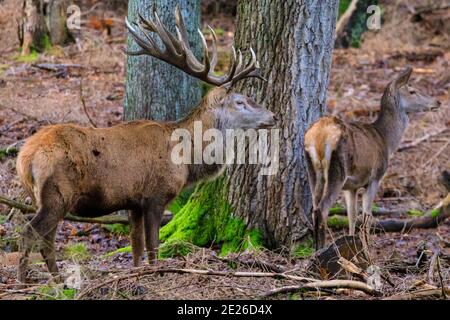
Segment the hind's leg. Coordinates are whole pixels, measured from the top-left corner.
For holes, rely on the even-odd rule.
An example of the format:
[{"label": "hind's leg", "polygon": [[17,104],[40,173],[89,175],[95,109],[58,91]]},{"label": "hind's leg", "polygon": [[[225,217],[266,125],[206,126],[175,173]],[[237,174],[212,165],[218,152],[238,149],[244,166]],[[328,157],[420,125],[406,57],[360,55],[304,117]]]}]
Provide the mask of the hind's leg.
[{"label": "hind's leg", "polygon": [[319,249],[325,246],[326,233],[328,229],[327,225],[327,221],[330,208],[336,201],[342,189],[345,180],[344,171],[338,159],[332,159],[328,172],[328,177],[325,181],[326,188],[321,199],[316,212],[315,218],[317,221],[318,225],[315,226],[316,234],[316,249]]},{"label": "hind's leg", "polygon": [[133,263],[136,268],[140,265],[141,259],[144,253],[144,217],[142,211],[129,211],[129,217],[131,224],[131,231],[130,235],[133,257]]},{"label": "hind's leg", "polygon": [[363,223],[360,231],[365,253],[367,258],[370,259],[369,253],[370,231],[373,217],[372,216],[372,205],[378,189],[379,181],[373,181],[372,180],[363,194],[362,202],[363,210]]},{"label": "hind's leg", "polygon": [[357,217],[358,211],[357,198],[357,194],[355,190],[345,190],[344,193],[345,200],[346,204],[347,212],[349,223],[349,235],[354,236],[355,232],[355,228]]}]

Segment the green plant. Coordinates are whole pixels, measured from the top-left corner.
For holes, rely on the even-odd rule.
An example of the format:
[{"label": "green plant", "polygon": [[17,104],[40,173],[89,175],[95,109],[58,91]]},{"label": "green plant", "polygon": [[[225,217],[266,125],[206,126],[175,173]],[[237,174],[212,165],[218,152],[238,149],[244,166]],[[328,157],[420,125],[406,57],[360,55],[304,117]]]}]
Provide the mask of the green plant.
[{"label": "green plant", "polygon": [[328,227],[335,229],[342,229],[348,227],[348,218],[344,216],[333,215],[329,217],[328,218],[327,223]]},{"label": "green plant", "polygon": [[411,209],[407,211],[407,215],[413,217],[419,217],[424,215],[424,212],[423,212],[419,210]]},{"label": "green plant", "polygon": [[107,253],[102,256],[104,258],[108,258],[113,256],[117,254],[124,253],[132,253],[132,249],[131,246],[125,246],[127,247],[123,247],[111,252]]},{"label": "green plant", "polygon": [[293,256],[296,257],[301,258],[305,258],[310,256],[314,253],[313,240],[312,238],[307,238],[307,239],[296,246],[293,251]]},{"label": "green plant", "polygon": [[194,252],[196,246],[191,243],[184,241],[172,240],[174,241],[167,241],[160,246],[159,248],[158,257],[162,259],[167,258],[180,257],[186,256],[190,253]]},{"label": "green plant", "polygon": [[122,236],[129,235],[130,231],[130,227],[131,226],[118,223],[119,224],[108,224],[102,225],[102,227],[112,234],[118,236]]},{"label": "green plant", "polygon": [[[50,285],[42,286],[39,290],[39,296],[44,298],[44,300],[72,300],[74,299],[76,294],[76,290],[74,289],[64,289],[64,286],[61,284],[57,285],[53,285],[55,286]],[[33,298],[36,299],[36,297]]]},{"label": "green plant", "polygon": [[65,256],[66,258],[77,262],[81,262],[86,260],[90,258],[90,254],[87,247],[84,243],[71,243],[66,246],[65,251]]}]

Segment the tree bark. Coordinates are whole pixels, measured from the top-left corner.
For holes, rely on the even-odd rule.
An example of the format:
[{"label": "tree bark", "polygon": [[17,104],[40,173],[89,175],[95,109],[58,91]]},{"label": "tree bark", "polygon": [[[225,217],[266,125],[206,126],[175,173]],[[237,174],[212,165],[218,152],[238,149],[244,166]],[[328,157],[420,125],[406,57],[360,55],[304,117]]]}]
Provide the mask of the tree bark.
[{"label": "tree bark", "polygon": [[312,203],[308,182],[304,153],[303,137],[309,125],[322,115],[326,108],[326,96],[330,72],[338,5],[338,0],[328,1],[290,0],[285,1],[271,0],[240,0],[238,4],[237,32],[235,36],[236,47],[243,49],[254,47],[261,65],[262,74],[269,82],[254,80],[242,82],[237,89],[255,98],[260,103],[277,114],[279,120],[276,127],[281,129],[280,166],[277,174],[272,176],[259,176],[260,167],[253,165],[237,165],[229,168],[229,200],[236,216],[244,219],[248,227],[261,230],[269,247],[291,246],[307,233],[306,218],[310,214]]},{"label": "tree bark", "polygon": [[[126,94],[124,116],[125,120],[141,119],[166,120],[175,120],[186,115],[191,108],[198,104],[201,98],[201,91],[199,81],[166,63],[148,56],[141,56],[135,57],[129,56],[127,62],[127,71]],[[179,4],[189,36],[191,47],[196,56],[200,58],[201,48],[201,41],[197,31],[200,27],[200,0],[188,0],[184,1],[170,0],[130,0],[128,10],[128,20],[137,22],[139,12],[144,18],[151,18],[152,5],[156,5],[158,15],[171,32],[175,32],[175,19],[174,14],[176,5]],[[129,36],[128,45],[128,51],[138,51],[138,45]],[[158,43],[163,47],[158,38]]]}]

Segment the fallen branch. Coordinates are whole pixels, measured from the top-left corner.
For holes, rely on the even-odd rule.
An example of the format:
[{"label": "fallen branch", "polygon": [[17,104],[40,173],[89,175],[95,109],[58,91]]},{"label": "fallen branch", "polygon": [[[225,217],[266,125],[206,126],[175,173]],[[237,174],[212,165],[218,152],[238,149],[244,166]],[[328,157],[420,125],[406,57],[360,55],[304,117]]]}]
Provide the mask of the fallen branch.
[{"label": "fallen branch", "polygon": [[446,294],[450,294],[450,289],[449,287],[445,287],[444,289],[427,289],[415,291],[407,293],[394,295],[386,298],[383,300],[412,300],[420,298],[433,297],[438,297],[438,298],[442,297],[442,294],[443,290],[444,290]]},{"label": "fallen branch", "polygon": [[[129,223],[128,218],[120,215],[109,215],[98,218],[92,218],[76,216],[69,213],[65,216],[64,220],[76,222],[90,223],[107,224],[121,224],[128,225]],[[10,207],[18,209],[24,213],[36,213],[36,208],[32,206],[25,204],[16,201],[0,195],[0,204],[4,204]],[[163,216],[162,220],[161,225],[165,225],[172,219],[173,215],[168,211],[166,211]]]},{"label": "fallen branch", "polygon": [[397,150],[399,152],[412,148],[413,148],[425,141],[429,140],[431,138],[439,135],[443,133],[448,130],[448,128],[444,128],[434,133],[425,134],[425,135],[413,141],[406,143],[402,144]]},{"label": "fallen branch", "polygon": [[[406,209],[397,209],[393,210],[384,208],[378,208],[374,210],[373,210],[372,214],[375,216],[384,216],[388,215],[395,216],[400,216],[406,214],[408,210]],[[333,207],[335,208],[331,208],[329,214],[332,215],[347,215],[347,209],[342,207]],[[360,209],[359,213],[361,214],[362,212]]]},{"label": "fallen branch", "polygon": [[442,202],[442,204],[436,209],[428,213],[424,216],[416,218],[405,220],[399,220],[393,219],[377,221],[373,227],[376,232],[399,232],[406,233],[416,228],[421,229],[426,229],[435,228],[444,221],[450,216],[450,210],[449,206],[450,202],[450,193]]},{"label": "fallen branch", "polygon": [[351,289],[361,291],[369,295],[376,296],[380,296],[381,292],[377,291],[373,288],[364,283],[359,281],[349,280],[329,280],[327,281],[319,281],[298,285],[287,286],[273,289],[265,293],[260,297],[268,297],[282,293],[289,293],[296,292],[302,290],[309,290],[332,289]]}]

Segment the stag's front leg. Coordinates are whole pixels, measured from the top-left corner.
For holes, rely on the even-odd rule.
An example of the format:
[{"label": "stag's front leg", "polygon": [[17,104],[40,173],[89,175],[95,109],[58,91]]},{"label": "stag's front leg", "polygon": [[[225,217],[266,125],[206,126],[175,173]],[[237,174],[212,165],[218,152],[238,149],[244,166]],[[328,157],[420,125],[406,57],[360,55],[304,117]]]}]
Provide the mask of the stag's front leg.
[{"label": "stag's front leg", "polygon": [[148,207],[144,214],[145,232],[146,247],[148,256],[149,263],[152,264],[156,263],[159,243],[159,231],[162,218],[164,211],[164,205],[154,205]]}]

